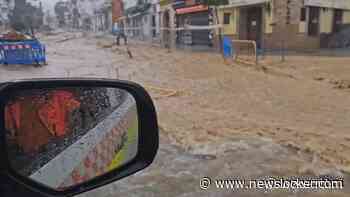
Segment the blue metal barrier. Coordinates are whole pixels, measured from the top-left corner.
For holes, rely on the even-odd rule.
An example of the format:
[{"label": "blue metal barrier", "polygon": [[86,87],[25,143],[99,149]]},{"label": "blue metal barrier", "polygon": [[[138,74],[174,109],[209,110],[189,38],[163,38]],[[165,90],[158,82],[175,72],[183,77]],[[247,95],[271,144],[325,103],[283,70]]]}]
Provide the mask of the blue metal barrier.
[{"label": "blue metal barrier", "polygon": [[26,64],[31,65],[35,64],[37,65],[42,64],[46,64],[46,51],[45,46],[38,41],[37,40],[19,41],[18,42],[2,41],[0,39],[0,63],[3,64]]},{"label": "blue metal barrier", "polygon": [[230,37],[224,36],[223,39],[223,53],[225,58],[228,58],[232,56],[233,52],[233,50],[232,41]]}]

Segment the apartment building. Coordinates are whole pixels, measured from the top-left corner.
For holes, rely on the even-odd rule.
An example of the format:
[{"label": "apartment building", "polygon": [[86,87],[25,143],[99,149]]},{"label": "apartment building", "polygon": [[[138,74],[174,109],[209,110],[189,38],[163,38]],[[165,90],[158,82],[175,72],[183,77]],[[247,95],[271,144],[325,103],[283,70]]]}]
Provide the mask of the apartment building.
[{"label": "apartment building", "polygon": [[350,24],[350,1],[346,0],[230,0],[228,5],[218,6],[220,23],[223,24],[222,35],[230,37],[234,39],[251,40],[256,40],[258,47],[268,48],[272,49],[281,47],[281,43],[284,43],[285,47],[291,49],[315,49],[328,46],[328,42],[329,38]]}]

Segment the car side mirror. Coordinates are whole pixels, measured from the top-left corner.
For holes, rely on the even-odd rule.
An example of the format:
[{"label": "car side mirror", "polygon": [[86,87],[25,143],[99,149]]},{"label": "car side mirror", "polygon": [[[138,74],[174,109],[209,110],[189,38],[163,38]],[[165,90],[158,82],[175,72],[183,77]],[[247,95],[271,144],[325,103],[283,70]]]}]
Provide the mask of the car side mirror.
[{"label": "car side mirror", "polygon": [[0,168],[8,177],[32,190],[48,196],[72,196],[99,187],[135,173],[149,166],[153,161],[158,149],[159,142],[157,118],[153,103],[147,92],[140,86],[134,83],[114,80],[66,79],[43,79],[39,80],[24,80],[6,83],[0,86],[0,153],[3,164]]}]

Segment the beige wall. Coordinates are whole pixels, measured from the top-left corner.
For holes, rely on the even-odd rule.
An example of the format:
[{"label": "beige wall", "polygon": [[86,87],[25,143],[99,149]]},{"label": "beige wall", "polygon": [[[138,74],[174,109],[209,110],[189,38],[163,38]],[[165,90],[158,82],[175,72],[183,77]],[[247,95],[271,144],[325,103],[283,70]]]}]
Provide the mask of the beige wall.
[{"label": "beige wall", "polygon": [[348,11],[344,11],[343,14],[343,23],[345,24],[349,24],[350,22],[350,10]]},{"label": "beige wall", "polygon": [[306,31],[307,28],[306,27],[306,22],[304,21],[300,21],[299,26],[299,33],[306,33],[307,29]]},{"label": "beige wall", "polygon": [[[222,34],[227,35],[233,35],[237,34],[238,30],[237,29],[237,25],[239,18],[239,12],[237,8],[221,8],[223,9],[219,9],[218,14],[220,20],[220,24],[223,24],[223,25],[223,29]],[[230,13],[231,17],[230,18],[230,24],[226,24],[225,26],[223,23],[224,21],[224,13]]]},{"label": "beige wall", "polygon": [[[299,25],[299,33],[307,33],[307,28],[308,30],[307,26],[307,22],[309,13],[309,11],[307,7],[305,7],[305,12],[306,10],[305,17],[305,21],[302,21],[299,19],[300,20]],[[300,10],[300,17],[301,15],[301,8]]]},{"label": "beige wall", "polygon": [[[230,24],[224,25],[223,25],[223,29],[222,33],[225,35],[234,35],[238,34],[238,29],[239,19],[240,15],[239,8],[222,8],[218,10],[218,15],[220,19],[220,23],[223,24],[224,12],[225,13],[231,13]],[[272,28],[271,24],[273,23],[273,12],[269,13],[266,8],[265,8],[264,12],[265,16],[264,20],[263,20],[265,27],[264,26],[265,33],[272,33]]]},{"label": "beige wall", "polygon": [[332,32],[333,14],[333,9],[325,8],[326,9],[322,8],[320,10],[320,33],[330,33]]},{"label": "beige wall", "polygon": [[[263,21],[265,25],[265,33],[271,33],[273,32],[272,25],[271,25],[273,22],[273,10],[272,6],[271,9],[270,13],[266,7],[264,7],[264,12],[262,13],[265,13],[265,22]],[[273,5],[272,3],[271,6]]]}]

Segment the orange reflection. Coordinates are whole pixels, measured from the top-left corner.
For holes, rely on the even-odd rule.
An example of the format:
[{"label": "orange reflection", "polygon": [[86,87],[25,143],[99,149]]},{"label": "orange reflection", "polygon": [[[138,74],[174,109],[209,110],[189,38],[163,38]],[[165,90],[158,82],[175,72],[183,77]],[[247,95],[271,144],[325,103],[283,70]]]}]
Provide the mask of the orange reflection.
[{"label": "orange reflection", "polygon": [[14,98],[8,103],[5,109],[5,126],[9,133],[9,137],[8,142],[17,144],[24,153],[33,153],[38,152],[41,146],[48,144],[50,140],[56,136],[58,137],[65,136],[70,131],[68,121],[69,123],[68,117],[69,113],[75,109],[80,107],[80,103],[71,92],[63,90],[56,90],[54,91],[48,91],[43,94],[35,94],[31,92],[33,94]]}]

